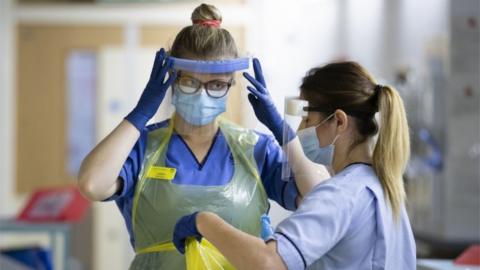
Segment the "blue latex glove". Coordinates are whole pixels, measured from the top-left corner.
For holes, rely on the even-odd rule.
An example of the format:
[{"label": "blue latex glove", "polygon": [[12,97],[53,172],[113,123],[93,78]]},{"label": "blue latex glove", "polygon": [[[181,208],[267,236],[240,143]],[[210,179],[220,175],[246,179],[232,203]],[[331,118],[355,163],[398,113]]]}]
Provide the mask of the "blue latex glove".
[{"label": "blue latex glove", "polygon": [[[247,86],[247,88],[251,93],[247,96],[254,110],[256,116],[260,122],[261,122],[271,130],[277,141],[281,146],[284,142],[283,137],[284,121],[274,104],[266,87],[266,85],[259,60],[256,58],[253,59],[253,67],[255,75],[255,79],[249,74],[245,72],[243,73],[244,77],[255,87]],[[296,135],[294,131],[287,125],[286,128],[287,142],[293,139]]]},{"label": "blue latex glove", "polygon": [[196,225],[196,218],[199,212],[195,212],[195,213],[181,217],[177,222],[174,229],[173,236],[173,242],[178,251],[183,254],[185,253],[185,247],[186,239],[190,237],[194,237],[201,242],[202,236],[198,231]]},{"label": "blue latex glove", "polygon": [[274,231],[271,225],[270,217],[266,214],[263,214],[261,217],[261,222],[262,226],[261,237],[263,240],[267,240],[272,234],[273,236]]},{"label": "blue latex glove", "polygon": [[125,118],[125,119],[131,123],[140,131],[144,128],[147,122],[154,116],[165,96],[167,90],[174,81],[176,77],[176,73],[172,71],[169,75],[169,78],[165,81],[166,76],[168,72],[172,67],[173,61],[168,58],[164,48],[157,52],[149,80],[136,106]]}]

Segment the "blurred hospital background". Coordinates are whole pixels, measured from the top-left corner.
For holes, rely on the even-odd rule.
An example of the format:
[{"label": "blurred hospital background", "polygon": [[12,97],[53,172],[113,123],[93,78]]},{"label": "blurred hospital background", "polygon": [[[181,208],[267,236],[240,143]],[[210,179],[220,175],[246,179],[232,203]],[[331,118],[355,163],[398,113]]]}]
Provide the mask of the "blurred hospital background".
[{"label": "blurred hospital background", "polygon": [[[0,0],[0,259],[0,269],[52,269],[20,266],[18,262],[34,258],[52,259],[54,269],[127,269],[133,256],[123,218],[113,202],[88,204],[72,189],[81,160],[135,105],[147,81],[156,49],[169,47],[178,31],[190,23],[190,14],[201,1],[179,0]],[[404,98],[411,127],[412,155],[405,177],[408,197],[408,209],[417,242],[418,258],[427,260],[418,269],[466,269],[455,259],[470,246],[480,244],[480,0],[301,0],[291,1],[269,0],[212,0],[206,2],[216,5],[223,14],[223,26],[234,35],[242,55],[259,57],[262,62],[268,86],[279,110],[283,111],[284,97],[298,95],[300,80],[309,68],[337,60],[354,60],[360,62],[384,84],[394,85]],[[256,119],[246,97],[245,83],[239,75],[236,86],[230,94],[227,117],[244,126],[269,133]],[[274,225],[290,214],[272,201],[271,215]],[[155,117],[156,122],[169,117],[169,112],[161,108]],[[479,248],[473,259],[480,260]]]}]

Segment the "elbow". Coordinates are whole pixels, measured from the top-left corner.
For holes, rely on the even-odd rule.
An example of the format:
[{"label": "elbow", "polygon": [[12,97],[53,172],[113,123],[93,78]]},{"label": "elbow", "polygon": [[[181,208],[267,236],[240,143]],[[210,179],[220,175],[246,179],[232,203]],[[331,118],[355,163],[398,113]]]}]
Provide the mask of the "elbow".
[{"label": "elbow", "polygon": [[263,251],[263,256],[257,256],[257,262],[254,264],[258,266],[258,269],[267,270],[287,270],[287,268],[283,262],[283,261],[280,256],[276,251],[276,249],[273,249],[269,247],[267,247],[265,251],[264,253]]},{"label": "elbow", "polygon": [[81,194],[88,199],[94,201],[96,201],[96,198],[94,190],[96,190],[95,189],[92,182],[94,182],[89,178],[82,174],[79,174],[78,178],[77,187]]},{"label": "elbow", "polygon": [[99,193],[98,195],[97,189],[95,183],[96,182],[95,178],[91,175],[87,173],[80,171],[78,178],[77,187],[81,194],[88,199],[92,201],[100,201],[106,199],[101,197]]}]

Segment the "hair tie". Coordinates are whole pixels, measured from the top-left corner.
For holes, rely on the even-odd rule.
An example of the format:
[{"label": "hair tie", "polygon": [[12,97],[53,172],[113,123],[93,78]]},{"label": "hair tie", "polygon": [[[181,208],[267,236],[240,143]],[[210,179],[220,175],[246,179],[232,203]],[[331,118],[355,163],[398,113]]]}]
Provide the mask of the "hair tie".
[{"label": "hair tie", "polygon": [[374,91],[377,92],[379,92],[384,86],[380,84],[377,84],[375,87]]},{"label": "hair tie", "polygon": [[208,27],[219,28],[221,24],[221,20],[212,20],[208,19],[206,20],[194,20],[193,23],[194,24]]}]

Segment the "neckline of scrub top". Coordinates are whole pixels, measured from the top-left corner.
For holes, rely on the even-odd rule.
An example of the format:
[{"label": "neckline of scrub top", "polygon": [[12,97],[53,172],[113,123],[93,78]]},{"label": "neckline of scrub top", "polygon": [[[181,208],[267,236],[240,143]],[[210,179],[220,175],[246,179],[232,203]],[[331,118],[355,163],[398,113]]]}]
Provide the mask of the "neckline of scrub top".
[{"label": "neckline of scrub top", "polygon": [[207,153],[201,163],[200,161],[199,161],[189,146],[186,142],[181,135],[176,132],[174,132],[174,133],[185,146],[191,155],[192,157],[196,162],[200,171],[201,171],[205,164],[208,159],[213,148],[216,143],[220,130],[220,128],[218,128],[213,138],[213,140]]},{"label": "neckline of scrub top", "polygon": [[346,166],[342,169],[342,171],[351,166],[356,165],[365,165],[370,167],[374,166],[370,163],[362,162],[355,162],[351,163]]}]

